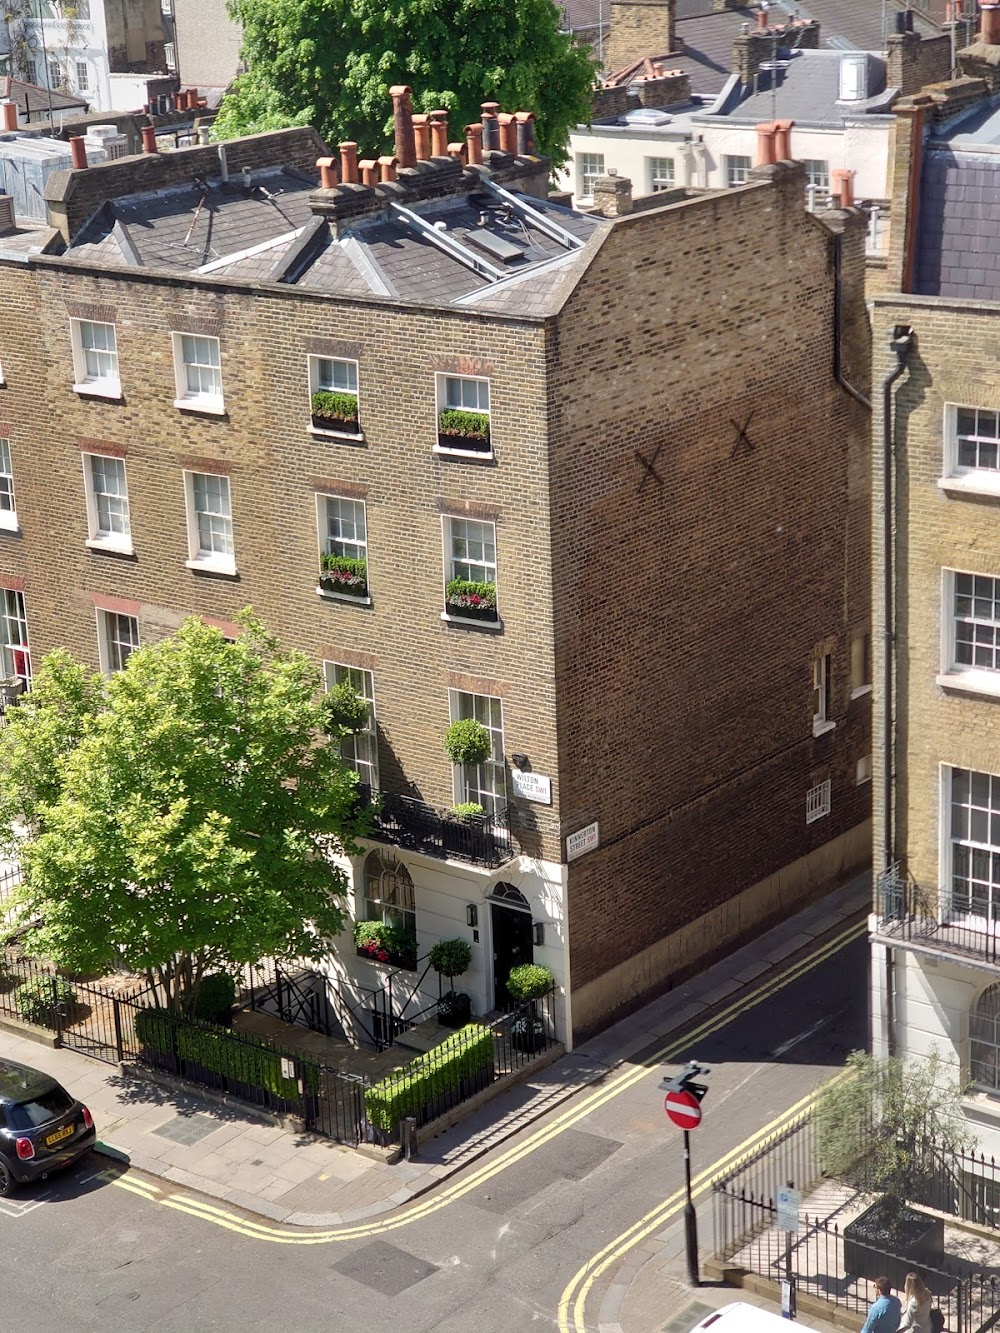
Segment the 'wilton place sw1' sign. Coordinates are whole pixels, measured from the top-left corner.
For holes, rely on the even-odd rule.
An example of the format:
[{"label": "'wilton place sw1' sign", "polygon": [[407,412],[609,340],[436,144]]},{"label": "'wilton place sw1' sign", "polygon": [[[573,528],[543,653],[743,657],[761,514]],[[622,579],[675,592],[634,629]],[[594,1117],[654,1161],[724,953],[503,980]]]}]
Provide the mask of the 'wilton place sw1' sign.
[{"label": "'wilton place sw1' sign", "polygon": [[514,769],[512,773],[514,792],[519,796],[538,803],[551,804],[551,781],[550,777]]}]

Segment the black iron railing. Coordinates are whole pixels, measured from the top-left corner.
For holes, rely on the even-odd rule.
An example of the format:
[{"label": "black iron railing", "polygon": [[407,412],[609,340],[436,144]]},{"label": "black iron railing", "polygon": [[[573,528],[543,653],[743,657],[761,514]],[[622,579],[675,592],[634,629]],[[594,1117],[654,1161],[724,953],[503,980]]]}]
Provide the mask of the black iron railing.
[{"label": "black iron railing", "polygon": [[976,915],[971,903],[966,906],[956,902],[949,890],[929,889],[908,880],[897,863],[878,876],[875,883],[874,911],[877,918],[875,936],[889,941],[906,943],[968,959],[972,962],[1000,966],[1000,921]]},{"label": "black iron railing", "polygon": [[461,860],[495,869],[513,857],[514,849],[511,837],[508,805],[500,806],[494,814],[479,816],[461,816],[436,808],[416,799],[373,790],[362,784],[358,789],[363,801],[372,807],[371,837],[437,858]]}]

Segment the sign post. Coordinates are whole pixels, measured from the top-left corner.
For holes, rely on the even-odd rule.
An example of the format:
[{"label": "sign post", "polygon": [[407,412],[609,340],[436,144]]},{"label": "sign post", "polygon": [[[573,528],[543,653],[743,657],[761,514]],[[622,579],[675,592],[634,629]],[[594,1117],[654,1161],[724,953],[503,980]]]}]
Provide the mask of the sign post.
[{"label": "sign post", "polygon": [[778,1229],[785,1231],[785,1272],[781,1284],[781,1316],[793,1321],[796,1317],[795,1284],[792,1269],[793,1236],[798,1234],[799,1220],[800,1193],[794,1187],[794,1182],[789,1179],[785,1189],[778,1191],[777,1200],[776,1218]]},{"label": "sign post", "polygon": [[710,1072],[707,1067],[702,1067],[692,1060],[678,1077],[663,1080],[659,1086],[666,1091],[664,1106],[669,1119],[683,1130],[683,1144],[686,1197],[684,1216],[686,1251],[689,1280],[693,1286],[700,1286],[696,1213],[692,1198],[690,1132],[700,1124],[702,1116],[700,1104],[707,1090],[707,1085],[692,1082],[696,1075]]}]

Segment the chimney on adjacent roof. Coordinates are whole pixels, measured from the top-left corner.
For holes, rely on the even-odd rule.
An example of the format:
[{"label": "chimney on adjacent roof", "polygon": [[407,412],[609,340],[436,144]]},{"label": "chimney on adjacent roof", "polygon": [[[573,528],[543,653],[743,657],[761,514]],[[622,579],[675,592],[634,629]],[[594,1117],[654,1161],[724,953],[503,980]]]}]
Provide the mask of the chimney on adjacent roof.
[{"label": "chimney on adjacent roof", "polygon": [[418,162],[428,160],[430,156],[430,133],[427,114],[414,114],[411,119],[415,141],[416,158]]},{"label": "chimney on adjacent roof", "polygon": [[608,218],[626,215],[633,211],[632,182],[628,177],[606,175],[599,177],[593,183],[593,197],[594,211]]},{"label": "chimney on adjacent roof", "polygon": [[381,183],[389,183],[395,181],[397,177],[397,166],[399,165],[396,158],[387,155],[379,157],[378,162],[381,173]]},{"label": "chimney on adjacent roof", "polygon": [[157,154],[158,150],[155,127],[151,126],[143,126],[141,132],[143,152],[149,154]]},{"label": "chimney on adjacent roof", "polygon": [[605,45],[604,62],[607,71],[616,71],[649,57],[660,57],[675,53],[678,46],[675,34],[675,0],[611,0],[610,15],[610,31]]},{"label": "chimney on adjacent roof", "polygon": [[364,186],[373,187],[379,182],[378,163],[373,159],[364,159],[359,164],[361,175],[361,182]]},{"label": "chimney on adjacent roof", "polygon": [[331,157],[318,158],[316,164],[320,172],[320,188],[325,190],[334,189],[338,184],[338,177],[336,160]]},{"label": "chimney on adjacent roof", "polygon": [[467,159],[470,165],[481,165],[483,160],[483,127],[481,123],[475,123],[466,126]]},{"label": "chimney on adjacent roof", "polygon": [[775,122],[775,161],[788,161],[793,160],[791,145],[791,131],[794,126],[794,120],[780,120]]},{"label": "chimney on adjacent roof", "polygon": [[6,100],[2,103],[3,113],[3,130],[5,133],[16,132],[18,128],[17,113],[17,107],[15,102],[10,100]]},{"label": "chimney on adjacent roof", "polygon": [[832,193],[838,200],[840,209],[846,209],[854,206],[854,195],[853,184],[855,171],[846,169],[834,169],[831,173]]},{"label": "chimney on adjacent roof", "polygon": [[431,156],[446,156],[448,152],[448,114],[446,110],[437,110],[429,113],[431,145]]},{"label": "chimney on adjacent roof", "polygon": [[516,155],[517,149],[516,124],[513,114],[507,113],[498,114],[500,146],[501,151]]},{"label": "chimney on adjacent roof", "polygon": [[983,43],[991,46],[1000,45],[1000,5],[994,4],[981,4],[981,27],[980,38]]},{"label": "chimney on adjacent roof", "polygon": [[500,148],[499,123],[497,116],[499,109],[499,104],[495,102],[485,102],[481,104],[482,116],[482,146],[484,152],[496,151]]},{"label": "chimney on adjacent roof", "polygon": [[757,28],[760,30],[767,30],[769,26],[768,17],[768,12],[766,7],[762,6],[757,15]]},{"label": "chimney on adjacent roof", "polygon": [[535,117],[532,111],[520,111],[515,113],[516,131],[516,151],[519,156],[529,156],[535,153],[534,123]]},{"label": "chimney on adjacent roof", "polygon": [[412,167],[416,165],[416,151],[412,119],[411,90],[408,86],[399,85],[390,88],[393,106],[395,141],[395,158],[400,167]]},{"label": "chimney on adjacent roof", "polygon": [[756,127],[757,141],[757,150],[754,166],[766,166],[775,164],[777,159],[775,142],[776,132],[776,124],[772,122],[758,123]]},{"label": "chimney on adjacent roof", "polygon": [[83,136],[73,136],[69,138],[69,143],[71,154],[72,166],[74,170],[85,170],[88,165],[85,142]]},{"label": "chimney on adjacent roof", "polygon": [[358,164],[357,151],[358,145],[354,142],[348,141],[338,144],[341,161],[341,177],[344,183],[358,183]]}]

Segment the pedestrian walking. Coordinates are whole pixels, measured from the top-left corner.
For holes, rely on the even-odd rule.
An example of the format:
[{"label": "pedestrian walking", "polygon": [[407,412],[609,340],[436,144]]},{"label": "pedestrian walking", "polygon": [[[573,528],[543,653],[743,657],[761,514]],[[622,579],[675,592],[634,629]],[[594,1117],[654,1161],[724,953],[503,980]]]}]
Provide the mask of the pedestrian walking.
[{"label": "pedestrian walking", "polygon": [[915,1272],[909,1272],[905,1280],[903,1298],[903,1313],[899,1330],[910,1330],[914,1333],[931,1333],[931,1318],[932,1296],[920,1276]]},{"label": "pedestrian walking", "polygon": [[868,1317],[860,1333],[897,1333],[902,1315],[901,1301],[893,1295],[889,1277],[881,1276],[876,1278],[873,1284],[875,1299],[869,1309]]}]

